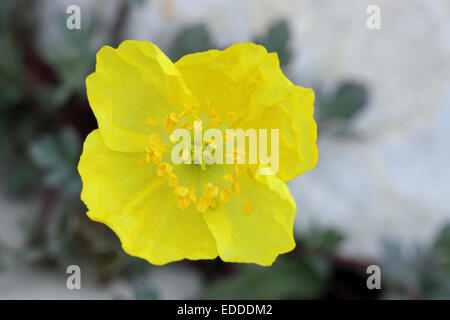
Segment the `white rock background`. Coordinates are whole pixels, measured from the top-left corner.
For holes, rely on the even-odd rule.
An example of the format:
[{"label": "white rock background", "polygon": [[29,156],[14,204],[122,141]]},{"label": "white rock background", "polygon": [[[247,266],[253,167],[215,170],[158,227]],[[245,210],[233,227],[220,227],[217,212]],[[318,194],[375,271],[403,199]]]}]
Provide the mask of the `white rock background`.
[{"label": "white rock background", "polygon": [[[288,69],[289,76],[299,85],[312,86],[319,84],[331,90],[339,80],[353,79],[364,83],[369,90],[370,98],[369,105],[353,122],[357,139],[344,139],[329,135],[321,135],[319,143],[319,161],[316,169],[293,180],[289,185],[299,208],[296,223],[298,232],[314,225],[325,226],[340,230],[346,237],[340,254],[377,260],[381,252],[380,240],[387,237],[398,239],[406,249],[416,244],[426,245],[440,227],[450,220],[450,141],[450,2],[444,0],[426,1],[350,0],[338,4],[331,0],[286,0],[282,1],[260,0],[152,0],[134,8],[124,34],[126,38],[152,41],[165,48],[181,26],[204,21],[209,27],[215,41],[222,46],[237,42],[245,42],[265,31],[268,26],[280,18],[287,18],[291,27],[291,44],[296,54]],[[49,275],[39,271],[19,269],[0,276],[0,298],[42,297],[81,298],[111,298],[120,289],[88,287],[69,297],[65,285],[65,274]],[[90,20],[95,11],[104,26],[110,26],[117,9],[117,1],[47,1],[40,1],[38,21],[42,23],[39,41],[41,50],[47,55],[61,46],[61,33],[51,17],[56,14],[63,14],[68,4],[79,4],[84,18]],[[190,270],[169,267],[153,273],[152,280],[163,294],[162,298],[182,298],[194,296],[201,286],[200,279]],[[0,198],[0,239],[9,238],[16,246],[21,242],[19,231],[13,231],[17,220],[26,214],[28,206],[15,204]],[[371,3],[381,7],[382,30],[376,31],[366,29],[366,9]],[[96,49],[102,45],[101,34],[92,45]],[[45,290],[42,296],[32,294],[37,288]]]}]

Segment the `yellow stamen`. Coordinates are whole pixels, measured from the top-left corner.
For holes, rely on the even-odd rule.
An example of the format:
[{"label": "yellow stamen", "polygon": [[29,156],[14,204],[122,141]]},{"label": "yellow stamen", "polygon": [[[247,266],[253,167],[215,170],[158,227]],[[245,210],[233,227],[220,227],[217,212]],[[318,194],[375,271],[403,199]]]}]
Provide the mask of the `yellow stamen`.
[{"label": "yellow stamen", "polygon": [[155,149],[153,156],[153,160],[155,164],[160,163],[161,159],[162,159],[162,155],[160,151],[156,150]]},{"label": "yellow stamen", "polygon": [[191,111],[196,110],[199,108],[199,104],[197,103],[183,103],[182,105],[186,113],[190,113]]},{"label": "yellow stamen", "polygon": [[237,182],[233,182],[232,185],[232,192],[235,194],[237,194],[241,192],[241,187],[239,183]]},{"label": "yellow stamen", "polygon": [[235,113],[233,112],[227,112],[225,116],[226,119],[231,120],[235,119],[237,117]]},{"label": "yellow stamen", "polygon": [[225,181],[232,182],[235,180],[233,174],[231,173],[229,173],[225,175],[224,174],[223,178]]},{"label": "yellow stamen", "polygon": [[[149,146],[146,149],[146,154],[145,158],[139,161],[139,165],[144,165],[153,162],[156,164],[156,172],[158,176],[167,178],[160,178],[167,181],[168,185],[174,189],[174,195],[177,199],[177,204],[179,208],[183,210],[189,207],[191,202],[195,204],[197,211],[204,212],[209,208],[213,209],[217,207],[219,198],[222,202],[229,202],[231,199],[231,194],[237,194],[241,192],[241,187],[237,180],[242,173],[242,169],[235,164],[230,172],[223,176],[224,181],[229,182],[224,185],[217,186],[210,182],[204,185],[201,192],[197,194],[195,186],[184,186],[179,184],[178,178],[174,171],[174,167],[167,162],[161,162],[162,158],[163,152],[170,151],[171,146],[164,144],[161,140],[161,136],[157,133],[151,133],[148,137]],[[211,107],[208,99],[204,110],[198,103],[188,103],[182,104],[181,112],[176,113],[172,112],[166,115],[164,119],[164,127],[168,134],[168,139],[173,145],[177,142],[171,133],[176,128],[180,128],[192,130],[195,128],[216,127],[223,124],[223,120],[219,116],[217,110]],[[203,144],[204,147],[209,146],[216,150],[217,146],[217,141],[210,139]],[[207,111],[203,118],[208,123],[203,125],[202,119],[198,113],[193,111],[199,109]],[[192,156],[189,150],[183,150],[182,156],[183,160],[187,160]],[[224,119],[236,119],[237,117],[234,112],[226,112]],[[157,126],[158,122],[154,119],[149,117],[145,121],[150,125]],[[243,153],[235,148],[231,156],[236,160],[239,155]],[[247,202],[243,211],[247,214],[251,213],[252,209]],[[198,121],[191,124],[192,119]],[[247,166],[247,172],[252,172]],[[226,141],[227,135],[224,138]]]},{"label": "yellow stamen", "polygon": [[251,168],[249,167],[251,166],[247,166],[246,168],[248,176],[251,178],[254,178],[254,174]]},{"label": "yellow stamen", "polygon": [[215,198],[210,198],[208,199],[209,205],[209,207],[214,209],[215,207],[216,209],[216,204],[217,206]]},{"label": "yellow stamen", "polygon": [[209,108],[208,115],[209,117],[214,119],[215,118],[219,118],[217,113],[215,109],[213,108]]},{"label": "yellow stamen", "polygon": [[178,200],[178,207],[183,210],[184,210],[189,206],[190,202],[190,198],[188,197],[179,197]]},{"label": "yellow stamen", "polygon": [[157,146],[157,147],[159,150],[160,151],[165,152],[167,149],[167,147],[164,143],[160,142]]},{"label": "yellow stamen", "polygon": [[188,196],[189,192],[189,188],[188,187],[178,186],[175,189],[175,193],[180,196],[183,197],[184,197]]},{"label": "yellow stamen", "polygon": [[213,185],[212,183],[207,183],[205,186],[205,190],[204,194],[205,194],[211,197],[216,197],[218,195],[218,191],[219,191],[218,187]]},{"label": "yellow stamen", "polygon": [[220,197],[223,202],[229,202],[230,200],[230,190],[224,186],[222,186],[220,192]]},{"label": "yellow stamen", "polygon": [[173,112],[166,116],[165,121],[165,128],[167,133],[171,133],[174,127],[179,121],[179,117],[175,112],[174,114]]},{"label": "yellow stamen", "polygon": [[189,194],[189,198],[195,203],[197,202],[197,198],[196,191],[195,187],[191,186],[190,189]]},{"label": "yellow stamen", "polygon": [[208,201],[204,198],[206,197],[201,196],[199,199],[197,206],[197,211],[202,212],[202,213],[206,211],[207,208],[208,210]]},{"label": "yellow stamen", "polygon": [[178,184],[178,180],[175,174],[172,173],[170,174],[169,175],[168,185],[171,187],[176,187]]},{"label": "yellow stamen", "polygon": [[191,125],[187,123],[182,123],[180,126],[180,128],[184,129],[188,129],[189,130],[193,129],[192,125]]},{"label": "yellow stamen", "polygon": [[153,133],[148,136],[148,140],[151,146],[154,146],[159,144],[160,138],[158,134],[157,133]]},{"label": "yellow stamen", "polygon": [[217,118],[211,118],[208,123],[209,127],[214,128],[218,127],[223,121],[221,120],[223,119]]},{"label": "yellow stamen", "polygon": [[168,173],[171,173],[173,169],[171,165],[165,162],[161,163],[157,166],[157,175],[160,176],[165,176],[170,174]]},{"label": "yellow stamen", "polygon": [[204,190],[197,204],[197,211],[202,212],[206,211],[206,209],[211,208],[215,208],[217,204],[216,201],[215,197],[217,197],[219,190],[218,186],[214,186],[212,183],[208,183],[204,186]]},{"label": "yellow stamen", "polygon": [[175,112],[174,114],[173,112],[169,114],[169,119],[172,121],[176,123],[177,122],[178,122],[180,117]]},{"label": "yellow stamen", "polygon": [[157,121],[154,119],[150,117],[149,116],[146,120],[146,121],[149,125],[154,126],[158,125]]},{"label": "yellow stamen", "polygon": [[149,163],[145,157],[143,160],[142,158],[139,162],[139,165],[142,166]]},{"label": "yellow stamen", "polygon": [[233,170],[233,174],[235,178],[239,177],[241,173],[239,167],[236,165],[234,165]]},{"label": "yellow stamen", "polygon": [[191,104],[187,103],[183,103],[182,106],[186,112],[190,112],[192,109]]},{"label": "yellow stamen", "polygon": [[245,202],[242,207],[244,214],[249,215],[253,212],[253,209],[251,205],[247,202]]}]

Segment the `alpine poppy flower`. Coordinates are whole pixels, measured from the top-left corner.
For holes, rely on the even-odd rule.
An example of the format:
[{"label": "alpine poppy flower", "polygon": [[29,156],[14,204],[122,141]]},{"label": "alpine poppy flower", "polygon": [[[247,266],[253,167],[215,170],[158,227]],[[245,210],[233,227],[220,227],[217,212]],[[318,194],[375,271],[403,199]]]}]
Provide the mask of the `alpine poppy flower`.
[{"label": "alpine poppy flower", "polygon": [[[86,137],[78,168],[83,184],[81,198],[88,207],[88,216],[93,220],[105,223],[117,234],[126,252],[158,265],[183,259],[213,259],[219,256],[223,261],[255,263],[262,265],[271,265],[278,255],[292,250],[295,246],[293,227],[296,205],[285,182],[314,167],[317,161],[316,126],[313,116],[314,92],[293,84],[280,70],[277,53],[268,53],[264,47],[250,43],[235,44],[224,50],[214,50],[186,55],[174,64],[156,45],[146,41],[124,41],[116,50],[106,45],[97,52],[96,71],[86,78],[88,100],[100,127]],[[262,164],[174,164],[170,156],[175,144],[173,133],[178,127],[193,131],[196,123],[223,131],[229,128],[279,129],[279,170],[274,175],[261,175],[259,169]],[[202,147],[215,146],[214,141],[207,141]]]}]

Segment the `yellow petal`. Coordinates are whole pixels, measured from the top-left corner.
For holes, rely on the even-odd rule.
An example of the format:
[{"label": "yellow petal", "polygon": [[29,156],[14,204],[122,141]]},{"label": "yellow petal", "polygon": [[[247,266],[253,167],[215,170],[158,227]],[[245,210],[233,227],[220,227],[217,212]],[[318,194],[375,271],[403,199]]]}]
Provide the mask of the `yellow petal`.
[{"label": "yellow petal", "polygon": [[266,266],[272,264],[278,255],[292,250],[295,246],[293,235],[293,225],[296,207],[288,188],[280,179],[274,176],[258,176],[255,180],[243,176],[240,180],[242,187],[242,193],[227,203],[219,202],[214,210],[209,209],[204,212],[203,216],[216,240],[219,254],[222,260],[232,262],[240,262],[255,263]]},{"label": "yellow petal", "polygon": [[[107,224],[119,237],[123,248],[128,254],[142,258],[156,265],[160,265],[184,259],[196,260],[201,259],[214,259],[217,255],[217,249],[215,241],[202,217],[192,205],[183,210],[178,207],[178,202],[173,193],[173,189],[167,187],[165,183],[157,185],[149,185],[138,192],[130,202],[117,214],[107,216],[102,222]],[[189,199],[181,201],[183,207]]]},{"label": "yellow petal", "polygon": [[136,41],[126,40],[116,49],[106,46],[100,49],[97,55],[96,71],[86,78],[87,95],[90,105],[97,119],[100,131],[106,144],[109,148],[117,151],[134,152],[143,150],[147,144],[147,136],[155,129],[148,125],[148,118],[152,118],[152,122],[163,123],[164,115],[170,112],[178,112],[182,110],[181,103],[196,102],[195,98],[185,85],[177,69],[158,47],[147,41]]},{"label": "yellow petal", "polygon": [[138,165],[139,158],[143,154],[115,152],[108,149],[103,142],[98,130],[94,130],[86,139],[78,168],[83,182],[83,188],[81,197],[89,209],[88,215],[93,220],[105,223],[119,236],[124,250],[130,254],[145,259],[154,264],[161,264],[186,258],[191,259],[212,259],[218,256],[215,241],[205,223],[194,207],[190,207],[183,211],[178,208],[172,190],[160,179],[156,177],[154,164],[150,164],[153,168]]},{"label": "yellow petal", "polygon": [[[188,55],[179,60],[176,65],[187,85],[200,101],[209,100],[220,118],[226,118],[229,125],[244,129],[252,128],[257,129],[278,129],[280,136],[280,165],[278,175],[283,181],[287,181],[308,170],[313,169],[317,161],[317,149],[316,144],[317,130],[313,115],[314,94],[312,90],[293,85],[289,79],[285,77],[280,68],[278,58],[275,53],[267,53],[264,47],[250,43],[235,44],[222,51],[214,50]],[[230,118],[230,112],[237,116]]]},{"label": "yellow petal", "polygon": [[79,172],[83,183],[81,198],[88,208],[90,216],[95,220],[100,220],[109,215],[120,211],[125,204],[132,199],[135,193],[157,178],[154,164],[139,165],[139,161],[144,157],[144,153],[129,153],[115,152],[110,150],[106,147],[100,134],[99,130],[95,130],[89,134],[84,143],[83,150],[78,167]]}]

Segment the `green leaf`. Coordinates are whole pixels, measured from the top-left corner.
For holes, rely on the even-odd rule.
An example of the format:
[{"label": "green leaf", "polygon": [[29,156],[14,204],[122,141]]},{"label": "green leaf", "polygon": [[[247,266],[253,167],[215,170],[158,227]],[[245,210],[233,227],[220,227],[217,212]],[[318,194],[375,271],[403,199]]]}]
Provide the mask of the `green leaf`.
[{"label": "green leaf", "polygon": [[6,185],[8,192],[14,195],[23,195],[27,193],[32,190],[35,186],[35,182],[38,177],[38,173],[36,167],[25,157],[19,157],[14,160],[15,164],[9,168],[6,173],[7,179],[7,183]]},{"label": "green leaf", "polygon": [[17,5],[17,1],[13,0],[3,0],[1,1],[0,2],[0,29],[4,30],[11,26],[13,24],[15,15],[14,15]]},{"label": "green leaf", "polygon": [[10,104],[17,102],[24,94],[23,83],[25,76],[25,67],[21,57],[23,56],[19,51],[14,43],[13,44],[12,38],[5,34],[0,34],[0,50],[1,54],[0,65],[0,108],[4,108]]},{"label": "green leaf", "polygon": [[30,154],[32,159],[36,164],[40,168],[45,172],[45,183],[50,186],[54,187],[63,185],[66,186],[72,186],[70,182],[74,179],[78,180],[76,170],[76,165],[81,149],[81,143],[76,133],[71,129],[65,129],[53,136],[47,136],[32,144],[30,148]]},{"label": "green leaf", "polygon": [[432,269],[427,275],[426,281],[424,281],[424,297],[428,299],[450,299],[450,266],[441,266]]},{"label": "green leaf", "polygon": [[68,99],[75,93],[80,93],[84,91],[85,79],[88,74],[91,67],[93,54],[87,49],[83,50],[80,49],[74,52],[72,56],[61,57],[55,60],[51,60],[50,63],[59,80],[59,84],[57,86],[53,86],[42,84],[36,89],[36,96],[43,108],[50,110],[59,108],[65,105]]},{"label": "green leaf", "polygon": [[203,24],[196,24],[198,25],[189,26],[181,30],[177,35],[169,47],[168,51],[168,55],[173,61],[177,61],[179,59],[184,55],[197,52],[204,51],[216,48],[212,41],[207,27]]},{"label": "green leaf", "polygon": [[435,250],[443,254],[448,255],[450,256],[450,224],[444,226],[437,236],[434,242],[434,250]]},{"label": "green leaf", "polygon": [[325,98],[325,102],[319,108],[319,118],[322,122],[324,120],[343,119],[350,119],[363,109],[368,99],[367,89],[361,84],[350,82],[345,82],[340,85],[332,96],[328,98]]},{"label": "green leaf", "polygon": [[334,230],[313,228],[309,233],[300,237],[303,244],[308,247],[312,250],[317,250],[324,251],[330,253],[335,253],[337,250],[343,239],[342,235]]},{"label": "green leaf", "polygon": [[431,266],[431,270],[427,272],[426,291],[426,297],[432,299],[450,299],[450,224],[446,224],[437,235],[433,244],[430,256],[432,260]]},{"label": "green leaf", "polygon": [[0,71],[3,75],[9,79],[16,80],[20,79],[24,74],[25,67],[21,58],[21,54],[17,49],[10,37],[9,38],[4,34],[0,36],[0,49],[2,53],[2,59],[0,59]]},{"label": "green leaf", "polygon": [[289,42],[290,34],[289,27],[287,21],[283,20],[272,25],[269,29],[266,34],[253,40],[255,43],[263,45],[269,52],[277,52],[280,63],[280,66],[284,66],[289,63],[292,55],[292,53],[289,47]]},{"label": "green leaf", "polygon": [[155,288],[149,285],[144,285],[146,286],[139,286],[136,291],[135,294],[135,299],[140,300],[153,300],[158,299],[158,293]]},{"label": "green leaf", "polygon": [[304,298],[306,299],[319,297],[323,293],[325,286],[325,282],[330,270],[325,261],[321,262],[311,257],[299,259],[280,258],[270,267],[263,267],[252,265],[242,267],[242,271],[235,275],[218,281],[208,288],[204,297],[208,299],[271,299]]}]

